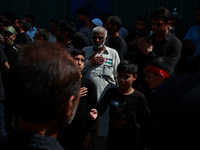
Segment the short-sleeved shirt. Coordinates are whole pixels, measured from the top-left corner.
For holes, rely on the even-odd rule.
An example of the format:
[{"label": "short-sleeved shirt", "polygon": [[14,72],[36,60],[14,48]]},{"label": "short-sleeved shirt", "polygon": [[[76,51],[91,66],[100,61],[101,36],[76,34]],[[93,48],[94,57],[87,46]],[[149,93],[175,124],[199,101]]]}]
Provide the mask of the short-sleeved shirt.
[{"label": "short-sleeved shirt", "polygon": [[194,26],[193,26],[189,29],[184,38],[184,40],[188,40],[192,42],[196,47],[199,42],[200,44],[200,37],[199,36],[200,26],[198,25]]}]

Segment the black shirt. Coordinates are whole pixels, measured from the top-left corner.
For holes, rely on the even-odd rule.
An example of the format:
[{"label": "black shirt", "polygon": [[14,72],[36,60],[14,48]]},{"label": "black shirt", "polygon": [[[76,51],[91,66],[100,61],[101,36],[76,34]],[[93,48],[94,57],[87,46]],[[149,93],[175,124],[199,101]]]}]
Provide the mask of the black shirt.
[{"label": "black shirt", "polygon": [[24,45],[29,43],[33,41],[32,40],[26,32],[22,32],[24,33],[17,34],[16,37],[15,42],[14,40],[15,44],[21,45]]},{"label": "black shirt", "polygon": [[24,131],[16,127],[15,127],[10,131],[12,132],[8,133],[7,137],[1,139],[0,142],[0,149],[3,150],[64,150],[63,148],[55,138],[49,136],[34,134]]},{"label": "black shirt", "polygon": [[108,42],[107,46],[112,48],[116,50],[118,52],[120,59],[121,62],[123,60],[125,55],[126,55],[128,48],[126,42],[122,37],[118,36],[116,37],[111,39],[111,37],[108,41]]},{"label": "black shirt", "polygon": [[153,98],[152,102],[151,117],[151,129],[148,147],[149,150],[179,150],[186,149],[190,150],[195,149],[199,149],[200,121],[199,122],[200,114],[200,72],[198,72],[183,74],[177,74],[168,79],[165,79],[161,85],[156,91]]},{"label": "black shirt", "polygon": [[150,113],[147,105],[146,100],[143,94],[136,90],[132,93],[128,95],[123,95],[119,92],[119,88],[110,88],[105,94],[101,101],[100,102],[97,106],[98,114],[101,116],[105,111],[108,105],[109,105],[109,115],[110,119],[109,126],[108,145],[114,149],[116,150],[127,149],[133,149],[135,150],[144,149],[145,145],[145,134],[148,134],[147,133],[149,122]]},{"label": "black shirt", "polygon": [[174,69],[178,62],[181,56],[182,47],[182,43],[177,37],[173,35],[169,32],[168,33],[164,38],[163,40],[159,41],[156,40],[154,34],[151,35],[146,37],[145,38],[149,44],[149,40],[152,39],[153,48],[153,52],[152,50],[148,55],[147,58],[150,59],[157,56],[164,56],[168,57],[171,63],[172,67],[172,71],[170,73],[171,75],[174,71]]}]

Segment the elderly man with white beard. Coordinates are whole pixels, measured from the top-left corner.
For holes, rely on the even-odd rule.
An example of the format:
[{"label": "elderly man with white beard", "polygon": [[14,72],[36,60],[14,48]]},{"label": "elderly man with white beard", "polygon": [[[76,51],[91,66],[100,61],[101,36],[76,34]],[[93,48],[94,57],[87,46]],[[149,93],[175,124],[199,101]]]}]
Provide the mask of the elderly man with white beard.
[{"label": "elderly man with white beard", "polygon": [[[116,50],[109,47],[105,46],[105,43],[107,39],[107,31],[104,27],[98,26],[94,28],[92,32],[92,36],[93,46],[84,47],[82,51],[85,51],[85,65],[83,70],[82,73],[84,75],[95,83],[97,90],[97,99],[98,103],[99,103],[107,90],[112,87],[116,87],[117,85],[116,79],[117,71],[117,67],[120,61],[119,55],[118,54]],[[106,141],[108,133],[109,127],[109,116],[108,112],[109,108],[107,108],[107,109],[103,116],[99,117],[99,126],[98,131],[96,135],[94,135],[93,145],[93,149],[98,150],[102,149],[101,150],[105,149]]]}]

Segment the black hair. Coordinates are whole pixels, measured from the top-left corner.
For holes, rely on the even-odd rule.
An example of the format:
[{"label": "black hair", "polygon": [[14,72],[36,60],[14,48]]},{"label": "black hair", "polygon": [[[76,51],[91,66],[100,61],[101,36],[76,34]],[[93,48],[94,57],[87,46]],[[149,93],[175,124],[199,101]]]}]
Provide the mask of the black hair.
[{"label": "black hair", "polygon": [[167,8],[161,7],[157,9],[151,13],[151,19],[156,20],[162,20],[166,23],[171,20],[172,17],[170,12]]},{"label": "black hair", "polygon": [[138,68],[138,64],[130,60],[124,60],[120,62],[117,68],[117,72],[120,73],[118,72],[123,72],[132,73],[130,74],[136,75],[137,73]]},{"label": "black hair", "polygon": [[81,55],[85,57],[85,52],[83,50],[77,49],[72,49],[74,50],[70,51],[70,53],[73,58],[78,55]]},{"label": "black hair", "polygon": [[8,26],[9,25],[8,20],[5,15],[0,15],[0,22],[3,23],[4,26]]},{"label": "black hair", "polygon": [[42,40],[49,41],[49,34],[47,30],[45,29],[37,29],[38,33],[37,33],[39,37],[42,37],[44,39]]},{"label": "black hair", "polygon": [[21,24],[22,24],[22,29],[26,31],[27,27],[28,27],[28,23],[26,19],[24,18],[18,18],[18,23]]},{"label": "black hair", "polygon": [[116,27],[117,33],[122,26],[122,22],[121,19],[117,16],[111,16],[108,18],[110,21],[111,26],[112,25],[116,25]]},{"label": "black hair", "polygon": [[60,20],[59,23],[59,29],[63,32],[67,32],[68,38],[70,38],[72,40],[74,38],[76,31],[76,26],[74,22],[72,21]]},{"label": "black hair", "polygon": [[19,52],[18,58],[16,61],[16,67],[12,70],[11,77],[13,91],[18,101],[14,102],[15,108],[15,113],[20,117],[30,122],[35,122],[44,123],[48,122],[54,118],[55,116],[59,114],[64,103],[69,100],[72,95],[76,96],[73,102],[75,103],[79,93],[80,83],[80,73],[74,60],[66,51],[64,46],[60,44],[57,44],[45,41],[34,41],[22,47]]},{"label": "black hair", "polygon": [[165,71],[170,74],[170,77],[173,73],[173,68],[168,57],[164,56],[157,56],[159,57],[155,57],[151,59],[146,62],[144,68],[146,68],[148,66],[155,66]]}]

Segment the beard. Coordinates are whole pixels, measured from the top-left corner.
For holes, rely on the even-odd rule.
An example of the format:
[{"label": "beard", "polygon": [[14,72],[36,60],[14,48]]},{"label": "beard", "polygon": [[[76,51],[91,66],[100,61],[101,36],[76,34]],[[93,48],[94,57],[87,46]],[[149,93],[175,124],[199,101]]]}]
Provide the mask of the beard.
[{"label": "beard", "polygon": [[105,44],[105,40],[101,43],[102,42],[94,43],[93,41],[93,46],[97,49],[103,48],[103,47]]},{"label": "beard", "polygon": [[59,128],[62,128],[70,124],[73,120],[76,113],[78,106],[80,97],[79,99],[79,97],[75,100],[74,101],[73,106],[71,107],[73,107],[70,114],[67,115],[67,113],[65,109],[64,109],[58,114],[59,116],[58,125],[59,123]]}]

